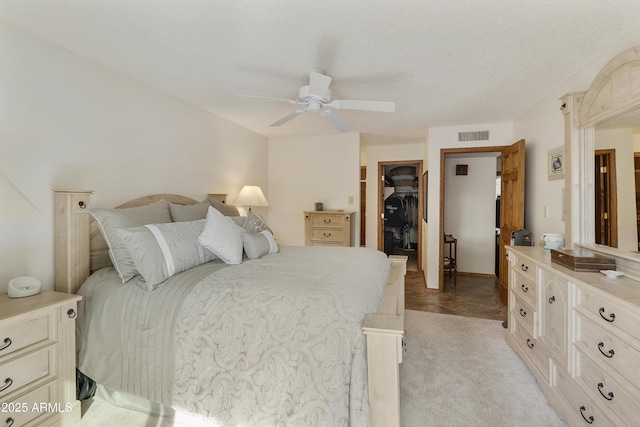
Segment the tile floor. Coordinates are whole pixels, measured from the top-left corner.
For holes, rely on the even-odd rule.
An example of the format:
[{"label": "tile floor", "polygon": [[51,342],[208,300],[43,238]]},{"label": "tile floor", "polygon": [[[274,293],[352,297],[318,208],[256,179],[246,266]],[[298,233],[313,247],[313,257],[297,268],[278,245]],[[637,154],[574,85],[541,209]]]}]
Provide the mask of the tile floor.
[{"label": "tile floor", "polygon": [[452,278],[445,274],[444,292],[426,288],[422,272],[412,271],[407,271],[405,289],[405,305],[406,309],[459,315],[463,316],[497,320],[507,320],[507,307],[500,302],[498,294],[498,285],[495,277],[483,277],[458,273],[455,287]]}]

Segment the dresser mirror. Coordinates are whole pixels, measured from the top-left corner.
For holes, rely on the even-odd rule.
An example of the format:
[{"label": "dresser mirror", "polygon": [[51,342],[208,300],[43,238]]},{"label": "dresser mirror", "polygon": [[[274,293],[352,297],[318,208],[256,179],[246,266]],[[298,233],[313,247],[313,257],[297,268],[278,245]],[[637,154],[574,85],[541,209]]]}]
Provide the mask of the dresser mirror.
[{"label": "dresser mirror", "polygon": [[[640,253],[638,249],[638,233],[636,197],[636,171],[634,153],[640,151],[640,46],[623,51],[607,63],[594,80],[589,89],[580,100],[577,112],[578,133],[579,137],[569,142],[569,149],[577,150],[578,172],[572,176],[573,185],[569,182],[573,191],[578,191],[578,211],[572,213],[572,221],[579,225],[573,229],[577,232],[575,241],[582,246],[589,246],[610,254],[640,263]],[[612,159],[616,165],[609,165],[607,172],[614,166],[618,179],[610,179],[611,189],[610,200],[617,205],[617,228],[606,231],[607,221],[596,220],[596,215],[602,216],[602,203],[606,203],[607,198],[601,198],[600,184],[602,180],[595,171]],[[607,161],[603,154],[615,152]]]}]

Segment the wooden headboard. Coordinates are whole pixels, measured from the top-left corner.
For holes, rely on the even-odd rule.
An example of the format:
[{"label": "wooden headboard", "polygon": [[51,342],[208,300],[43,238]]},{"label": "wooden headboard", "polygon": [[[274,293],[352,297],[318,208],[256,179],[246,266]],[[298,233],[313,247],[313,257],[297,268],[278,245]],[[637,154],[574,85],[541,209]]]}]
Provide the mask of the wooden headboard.
[{"label": "wooden headboard", "polygon": [[[55,290],[60,292],[75,293],[92,272],[112,264],[108,254],[108,248],[96,223],[90,213],[90,197],[93,191],[82,191],[54,190],[55,244]],[[155,194],[134,199],[115,207],[116,209],[142,206],[163,199],[168,202],[184,205],[196,204],[200,202],[185,196],[170,194]],[[226,194],[208,194],[207,197],[226,204]]]}]

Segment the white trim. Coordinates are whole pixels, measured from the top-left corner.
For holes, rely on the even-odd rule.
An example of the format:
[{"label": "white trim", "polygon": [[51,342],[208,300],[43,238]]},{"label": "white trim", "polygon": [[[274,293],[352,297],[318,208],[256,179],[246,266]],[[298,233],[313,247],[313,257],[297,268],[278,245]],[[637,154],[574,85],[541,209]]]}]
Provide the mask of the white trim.
[{"label": "white trim", "polygon": [[152,234],[156,240],[164,258],[168,277],[175,275],[175,263],[167,242],[158,227],[154,225],[144,225]]}]

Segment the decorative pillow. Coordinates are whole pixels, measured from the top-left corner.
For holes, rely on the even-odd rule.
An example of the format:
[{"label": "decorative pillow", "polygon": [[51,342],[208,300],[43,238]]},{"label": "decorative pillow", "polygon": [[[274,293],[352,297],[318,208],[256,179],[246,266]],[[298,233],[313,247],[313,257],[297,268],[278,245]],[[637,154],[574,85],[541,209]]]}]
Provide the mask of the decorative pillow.
[{"label": "decorative pillow", "polygon": [[223,215],[228,216],[238,216],[240,215],[238,210],[235,206],[231,206],[216,200],[209,198],[208,197],[205,201],[222,213]]},{"label": "decorative pillow", "polygon": [[201,246],[197,240],[204,227],[205,219],[195,221],[153,224],[117,230],[124,244],[129,251],[135,264],[136,268],[146,281],[148,289],[152,290],[155,285],[180,272],[215,259],[215,255]]},{"label": "decorative pillow", "polygon": [[246,219],[242,227],[246,232],[251,233],[258,233],[264,230],[268,230],[273,234],[262,217],[258,215],[255,215],[252,211],[248,211]]},{"label": "decorative pillow", "polygon": [[258,233],[252,233],[244,232],[242,235],[244,245],[244,249],[249,259],[257,259],[269,254],[273,254],[278,252],[278,246],[271,232],[267,230],[264,230]]},{"label": "decorative pillow", "polygon": [[96,220],[109,249],[109,256],[123,283],[135,276],[138,272],[135,267],[133,260],[117,232],[117,229],[133,227],[147,224],[170,223],[171,218],[168,204],[164,199],[150,204],[138,207],[121,209],[95,209],[91,210],[91,214]]},{"label": "decorative pillow", "polygon": [[236,225],[232,219],[224,215],[213,207],[209,207],[206,222],[203,230],[198,239],[199,243],[228,264],[239,264],[242,262],[243,245],[242,233],[243,229]]},{"label": "decorative pillow", "polygon": [[193,221],[198,220],[205,219],[208,211],[209,203],[203,203],[191,205],[182,205],[173,203],[169,203],[169,207],[171,216],[173,222],[178,222]]},{"label": "decorative pillow", "polygon": [[243,227],[246,221],[247,217],[245,216],[229,216],[234,222],[234,223],[240,227]]}]

